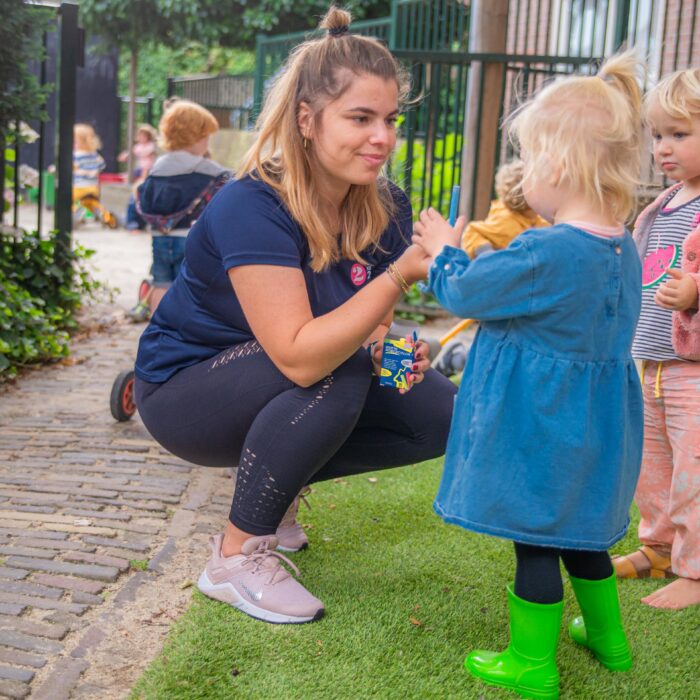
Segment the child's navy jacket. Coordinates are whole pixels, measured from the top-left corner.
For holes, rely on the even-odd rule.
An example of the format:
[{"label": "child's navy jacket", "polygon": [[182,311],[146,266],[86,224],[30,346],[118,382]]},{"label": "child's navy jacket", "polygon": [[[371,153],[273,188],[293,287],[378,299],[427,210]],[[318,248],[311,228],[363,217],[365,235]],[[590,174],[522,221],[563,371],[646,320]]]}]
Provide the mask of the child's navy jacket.
[{"label": "child's navy jacket", "polygon": [[604,550],[624,536],[629,520],[628,515],[640,469],[643,431],[643,405],[638,375],[630,351],[641,302],[641,264],[630,234],[608,240],[562,223],[551,228],[526,231],[506,249],[483,255],[471,262],[464,251],[446,246],[431,267],[429,280],[432,291],[443,306],[456,315],[481,321],[457,397],[442,481],[433,507],[447,521],[468,529],[534,545],[593,550]]}]

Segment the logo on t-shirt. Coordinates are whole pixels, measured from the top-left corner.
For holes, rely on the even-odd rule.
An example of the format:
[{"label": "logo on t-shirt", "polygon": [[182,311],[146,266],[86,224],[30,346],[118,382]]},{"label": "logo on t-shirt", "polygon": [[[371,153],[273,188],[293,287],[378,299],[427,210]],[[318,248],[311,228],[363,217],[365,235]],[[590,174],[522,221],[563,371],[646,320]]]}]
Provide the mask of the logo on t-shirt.
[{"label": "logo on t-shirt", "polygon": [[647,254],[643,262],[642,273],[642,285],[644,289],[652,287],[668,276],[667,269],[673,267],[679,256],[679,246],[671,244],[663,247],[659,247]]},{"label": "logo on t-shirt", "polygon": [[351,280],[355,286],[360,286],[366,282],[368,275],[367,269],[362,265],[358,263],[354,263],[351,268],[350,272]]}]

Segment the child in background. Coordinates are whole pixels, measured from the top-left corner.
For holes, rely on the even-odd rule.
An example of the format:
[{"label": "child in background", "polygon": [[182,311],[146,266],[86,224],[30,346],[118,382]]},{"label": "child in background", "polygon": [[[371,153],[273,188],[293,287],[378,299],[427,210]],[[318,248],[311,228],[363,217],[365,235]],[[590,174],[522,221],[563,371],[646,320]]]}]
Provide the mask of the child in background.
[{"label": "child in background", "polygon": [[433,260],[429,270],[429,286],[442,305],[454,314],[481,321],[459,391],[435,510],[446,522],[514,541],[516,560],[515,584],[508,587],[511,641],[504,652],[473,650],[464,662],[469,673],[489,683],[511,689],[527,697],[557,699],[559,684],[556,654],[564,604],[560,560],[564,563],[582,613],[568,625],[573,641],[590,649],[601,664],[612,670],[627,670],[632,661],[620,614],[616,580],[607,549],[624,536],[641,460],[643,409],[639,379],[630,350],[641,302],[641,264],[632,238],[622,225],[632,208],[634,187],[640,172],[641,93],[635,78],[638,66],[633,54],[627,53],[608,60],[598,76],[575,76],[551,83],[518,111],[509,129],[519,142],[525,163],[523,190],[528,205],[555,225],[523,233],[506,248],[471,260],[458,246],[460,226],[452,227],[433,209],[421,213],[412,238]]},{"label": "child in background", "polygon": [[486,219],[482,221],[473,221],[468,224],[462,236],[462,247],[472,259],[484,252],[507,247],[515,237],[527,229],[546,227],[549,223],[532,210],[526,202],[522,192],[523,164],[521,160],[514,160],[503,165],[498,169],[495,180],[495,188],[498,199],[492,201],[490,209]]},{"label": "child in background", "polygon": [[[133,175],[135,181],[141,181],[146,178],[155,162],[157,154],[157,141],[158,135],[155,128],[148,124],[140,124],[137,129],[133,146],[132,151],[136,160],[136,163]],[[128,151],[122,151],[118,157],[119,162],[126,162],[128,159]]]},{"label": "child in background", "polygon": [[84,207],[110,228],[116,228],[118,224],[115,215],[107,210],[99,201],[99,174],[105,167],[104,158],[97,152],[101,147],[101,142],[91,125],[82,123],[74,124],[73,177],[73,185],[72,194],[75,211],[80,207]]},{"label": "child in background", "polygon": [[643,264],[642,310],[633,346],[633,355],[642,362],[642,379],[645,411],[643,464],[635,499],[640,512],[639,538],[643,547],[613,561],[619,578],[671,578],[675,573],[679,578],[641,600],[656,608],[678,609],[700,604],[700,317],[698,313],[698,289],[700,285],[700,69],[678,71],[664,79],[645,98],[645,118],[651,129],[654,159],[666,176],[679,182],[667,190],[639,216],[634,234]]},{"label": "child in background", "polygon": [[[126,214],[126,229],[133,231],[146,229],[146,223],[137,213],[135,203],[135,191],[138,186],[148,175],[155,162],[157,153],[156,143],[158,134],[155,128],[148,124],[140,124],[137,130],[135,142],[132,149],[134,155],[136,159],[136,166],[133,173],[135,183],[133,193],[129,198]],[[128,151],[123,151],[117,159],[121,162],[128,161]]]},{"label": "child in background", "polygon": [[212,160],[204,157],[208,150],[210,136],[218,130],[218,124],[212,113],[197,104],[186,100],[178,100],[164,114],[160,121],[161,148],[166,152],[157,159],[148,177],[138,188],[136,206],[139,215],[150,225],[153,238],[153,262],[152,271],[154,287],[149,298],[149,306],[152,315],[163,296],[176,277],[184,258],[185,240],[191,226],[218,189],[229,179],[231,172]]}]

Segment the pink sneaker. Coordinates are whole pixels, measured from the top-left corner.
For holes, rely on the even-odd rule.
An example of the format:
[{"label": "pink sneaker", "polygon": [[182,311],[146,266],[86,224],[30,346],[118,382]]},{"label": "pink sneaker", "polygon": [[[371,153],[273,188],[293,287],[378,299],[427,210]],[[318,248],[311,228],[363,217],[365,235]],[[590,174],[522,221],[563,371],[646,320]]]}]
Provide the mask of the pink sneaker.
[{"label": "pink sneaker", "polygon": [[301,500],[310,510],[310,506],[305,497],[311,492],[311,487],[305,486],[293,501],[283,517],[275,533],[278,539],[277,549],[281,551],[292,552],[296,552],[307,548],[309,544],[308,538],[302,526],[297,522],[296,518]]},{"label": "pink sneaker", "polygon": [[298,577],[299,569],[284,556],[274,551],[278,541],[275,535],[250,537],[243,545],[241,554],[223,558],[221,551],[223,533],[210,538],[212,555],[198,581],[198,589],[209,597],[227,603],[254,618],[273,623],[304,623],[320,619],[324,613],[323,603],[308,592],[281,563],[287,563]]}]

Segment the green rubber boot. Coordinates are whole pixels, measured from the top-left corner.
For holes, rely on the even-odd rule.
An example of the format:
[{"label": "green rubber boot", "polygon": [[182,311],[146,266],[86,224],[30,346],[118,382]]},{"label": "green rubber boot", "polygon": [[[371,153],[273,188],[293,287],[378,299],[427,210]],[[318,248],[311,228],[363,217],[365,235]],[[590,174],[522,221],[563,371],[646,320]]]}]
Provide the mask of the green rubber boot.
[{"label": "green rubber boot", "polygon": [[626,636],[622,627],[616,577],[614,573],[608,578],[596,581],[581,579],[570,576],[572,586],[583,615],[575,618],[569,625],[569,634],[573,641],[590,649],[603,666],[614,671],[622,671],[630,669],[632,665],[632,659]]},{"label": "green rubber boot", "polygon": [[556,663],[556,652],[562,617],[563,601],[555,604],[538,604],[520,599],[509,585],[508,589],[508,603],[510,615],[510,644],[504,652],[477,650],[470,653],[465,660],[465,668],[474,676],[490,684],[510,689],[523,697],[544,700],[556,700],[559,696],[559,675]]}]

